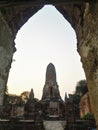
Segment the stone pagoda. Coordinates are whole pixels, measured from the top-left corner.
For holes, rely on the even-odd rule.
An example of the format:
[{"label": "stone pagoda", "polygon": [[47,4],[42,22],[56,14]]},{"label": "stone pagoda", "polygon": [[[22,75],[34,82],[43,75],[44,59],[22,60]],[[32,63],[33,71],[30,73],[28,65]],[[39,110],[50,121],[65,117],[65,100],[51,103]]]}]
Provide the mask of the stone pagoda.
[{"label": "stone pagoda", "polygon": [[47,66],[46,75],[46,79],[45,84],[43,90],[42,100],[43,100],[46,99],[44,100],[52,98],[61,99],[60,95],[59,88],[56,81],[56,73],[54,65],[51,63]]},{"label": "stone pagoda", "polygon": [[59,90],[59,87],[56,80],[56,71],[54,66],[51,62],[47,67],[46,72],[46,79],[45,84],[43,89],[43,93],[42,97],[41,102],[43,105],[43,111],[45,114],[46,115],[49,117],[62,117],[64,114],[64,102],[61,98]]}]

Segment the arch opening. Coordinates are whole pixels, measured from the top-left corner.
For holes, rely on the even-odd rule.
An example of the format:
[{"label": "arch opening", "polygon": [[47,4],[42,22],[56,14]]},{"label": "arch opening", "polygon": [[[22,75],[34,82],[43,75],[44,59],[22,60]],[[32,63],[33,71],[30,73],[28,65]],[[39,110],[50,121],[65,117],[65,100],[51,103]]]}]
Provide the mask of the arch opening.
[{"label": "arch opening", "polygon": [[[76,50],[76,35],[70,24],[66,21],[62,15],[58,12],[54,6],[52,6],[48,5],[48,6],[43,7],[40,11],[30,18],[28,22],[24,25],[18,33],[18,34],[15,41],[16,43],[17,52],[14,55],[15,62],[13,62],[9,77],[8,84],[8,91],[12,93],[17,92],[17,94],[26,90],[30,90],[32,87],[34,90],[35,96],[39,98],[41,97],[42,93],[42,89],[44,85],[45,79],[45,72],[47,64],[51,62],[55,65],[56,69],[57,76],[57,80],[62,98],[64,98],[65,90],[69,93],[73,91],[74,91],[77,80],[78,81],[85,78],[82,68],[79,55],[78,54]],[[47,13],[50,11],[50,14]],[[14,91],[12,91],[13,89],[14,87]]]}]

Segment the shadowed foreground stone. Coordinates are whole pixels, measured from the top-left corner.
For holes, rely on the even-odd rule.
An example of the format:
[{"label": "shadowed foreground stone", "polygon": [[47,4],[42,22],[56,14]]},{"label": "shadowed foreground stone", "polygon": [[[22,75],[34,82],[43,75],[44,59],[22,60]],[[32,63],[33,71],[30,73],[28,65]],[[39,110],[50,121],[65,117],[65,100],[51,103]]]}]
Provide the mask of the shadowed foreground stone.
[{"label": "shadowed foreground stone", "polygon": [[44,123],[45,130],[64,130],[66,123],[66,121],[46,121],[42,122]]}]

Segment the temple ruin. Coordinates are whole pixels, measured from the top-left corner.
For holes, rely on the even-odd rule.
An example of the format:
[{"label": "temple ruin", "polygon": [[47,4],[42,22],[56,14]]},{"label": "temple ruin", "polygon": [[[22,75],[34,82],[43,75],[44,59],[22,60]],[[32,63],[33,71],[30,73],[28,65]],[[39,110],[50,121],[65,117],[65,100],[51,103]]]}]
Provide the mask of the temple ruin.
[{"label": "temple ruin", "polygon": [[18,31],[27,21],[30,17],[34,15],[37,11],[41,9],[44,5],[49,4],[53,5],[64,17],[71,25],[75,31],[76,32],[77,40],[77,50],[79,53],[86,77],[87,82],[90,95],[90,100],[92,109],[95,116],[97,128],[98,126],[98,98],[97,100],[98,94],[98,4],[97,0],[28,0],[10,0],[12,1],[6,0],[1,0],[0,3],[0,110],[2,109],[5,91],[6,86],[9,74],[9,70],[10,70],[14,52],[16,51],[15,47],[15,43],[14,41]]},{"label": "temple ruin", "polygon": [[[0,127],[2,130],[9,129],[10,127],[14,129],[19,129],[24,130],[31,129],[29,130],[37,129],[48,130],[53,130],[57,128],[59,130],[75,130],[86,130],[89,128],[87,127],[96,128],[95,119],[96,118],[92,118],[92,120],[88,119],[89,120],[84,120],[84,119],[80,117],[80,104],[73,101],[74,94],[69,94],[69,97],[66,92],[65,95],[65,100],[63,101],[60,95],[59,87],[57,81],[56,75],[56,71],[55,66],[51,63],[47,65],[46,74],[45,84],[43,88],[43,91],[41,100],[35,98],[34,93],[32,88],[30,92],[23,92],[21,95],[21,96],[12,95],[12,99],[11,97],[10,99],[11,95],[7,96],[7,97],[2,110],[0,114]],[[84,108],[84,102],[83,105],[81,109],[84,113],[85,106]],[[88,105],[89,101],[85,100],[86,101],[86,105]],[[86,108],[86,114],[88,111],[86,106]],[[24,99],[22,94],[27,94],[25,95],[24,95]],[[88,108],[90,108],[89,105]],[[26,95],[28,95],[29,93],[29,96]],[[82,126],[81,124],[82,122]]]},{"label": "temple ruin", "polygon": [[43,90],[42,98],[41,101],[43,108],[43,110],[41,110],[45,113],[45,117],[49,118],[54,117],[59,118],[57,119],[63,118],[61,119],[65,118],[65,113],[64,115],[65,111],[65,104],[60,95],[59,87],[56,80],[56,73],[55,66],[51,63],[47,66],[46,75],[46,79],[45,84]]}]

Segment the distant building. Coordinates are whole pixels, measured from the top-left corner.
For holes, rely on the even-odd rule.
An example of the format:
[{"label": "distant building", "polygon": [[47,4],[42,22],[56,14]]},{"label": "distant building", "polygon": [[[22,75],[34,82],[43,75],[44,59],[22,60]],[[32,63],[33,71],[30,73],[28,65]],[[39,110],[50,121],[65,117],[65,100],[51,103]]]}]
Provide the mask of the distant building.
[{"label": "distant building", "polygon": [[42,97],[41,102],[43,107],[43,111],[47,117],[51,117],[55,116],[60,117],[64,117],[65,106],[64,102],[61,97],[60,95],[59,88],[59,87],[56,80],[56,73],[54,65],[51,63],[47,66],[46,73],[46,78],[45,85],[44,85]]},{"label": "distant building", "polygon": [[46,79],[45,84],[43,90],[42,100],[46,99],[50,98],[48,99],[55,97],[53,98],[61,99],[59,89],[59,87],[56,80],[56,73],[54,65],[51,63],[47,66],[46,75]]}]

